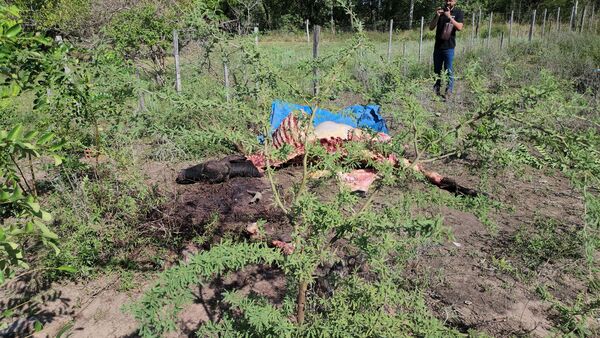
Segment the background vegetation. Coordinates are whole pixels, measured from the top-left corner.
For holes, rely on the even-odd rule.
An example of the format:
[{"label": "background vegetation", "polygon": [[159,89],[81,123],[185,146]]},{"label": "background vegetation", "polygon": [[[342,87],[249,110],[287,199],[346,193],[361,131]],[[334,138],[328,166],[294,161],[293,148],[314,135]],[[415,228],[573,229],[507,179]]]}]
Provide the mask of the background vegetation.
[{"label": "background vegetation", "polygon": [[[479,179],[480,188],[495,193],[497,179],[509,172],[531,175],[566,176],[585,206],[576,227],[560,220],[530,215],[523,228],[509,234],[509,247],[494,253],[493,269],[532,286],[539,299],[551,303],[555,333],[588,337],[598,333],[596,319],[600,302],[598,251],[600,244],[600,132],[599,97],[600,39],[594,1],[578,1],[578,23],[586,7],[584,30],[567,29],[572,1],[459,1],[466,14],[516,11],[512,43],[499,48],[500,34],[508,30],[505,20],[497,20],[489,43],[483,30],[475,37],[471,27],[460,33],[457,98],[445,104],[431,93],[432,76],[429,58],[433,34],[428,31],[422,61],[417,60],[419,33],[411,18],[430,17],[438,3],[427,1],[198,1],[80,1],[4,1],[0,8],[0,110],[0,284],[30,276],[44,281],[89,280],[104,272],[145,273],[157,282],[127,310],[138,320],[141,336],[158,336],[176,328],[177,314],[194,298],[189,287],[250,265],[263,264],[286,274],[286,297],[279,306],[255,295],[248,297],[232,290],[221,297],[228,310],[221,320],[200,326],[198,336],[232,336],[241,332],[254,336],[390,336],[394,335],[447,336],[479,333],[454,327],[433,315],[425,300],[426,285],[407,278],[408,265],[430,245],[447,242],[453,235],[443,224],[442,207],[473,213],[495,237],[499,231],[498,218],[511,211],[500,201],[483,196],[473,199],[458,198],[434,189],[408,189],[422,178],[409,171],[374,163],[382,177],[372,196],[385,191],[407,191],[391,204],[377,204],[337,189],[323,198],[322,185],[304,180],[275,200],[290,225],[295,252],[289,256],[265,245],[228,239],[192,257],[188,264],[174,265],[166,257],[180,253],[191,237],[167,226],[158,230],[148,226],[171,197],[145,176],[148,162],[172,164],[270,148],[257,142],[257,134],[265,134],[271,101],[277,98],[336,110],[351,103],[379,103],[394,131],[393,142],[376,150],[386,154],[394,153],[425,165],[439,165],[445,160],[461,161],[461,168]],[[567,260],[577,267],[567,273],[586,286],[572,298],[560,298],[536,278],[544,265]],[[351,145],[345,161],[314,146],[308,151],[320,161],[305,165],[304,172],[356,168],[364,145]],[[526,36],[531,9],[554,11],[562,7],[564,30],[549,25],[547,35],[537,34],[530,43]],[[342,252],[351,252],[361,262],[342,273],[331,268],[327,275],[331,293],[319,294],[318,277],[324,267],[345,264]],[[314,60],[304,32],[305,20],[324,26],[320,57]],[[1,308],[2,325],[30,314],[32,298]],[[177,29],[180,35],[182,92],[175,91],[172,30]],[[382,32],[391,18],[397,23],[391,58],[387,61],[387,34]],[[319,96],[312,95],[313,67],[319,68]],[[224,65],[228,65],[228,87],[224,87]],[[276,185],[276,173],[268,171],[268,178]],[[252,31],[259,26],[258,45]]]}]

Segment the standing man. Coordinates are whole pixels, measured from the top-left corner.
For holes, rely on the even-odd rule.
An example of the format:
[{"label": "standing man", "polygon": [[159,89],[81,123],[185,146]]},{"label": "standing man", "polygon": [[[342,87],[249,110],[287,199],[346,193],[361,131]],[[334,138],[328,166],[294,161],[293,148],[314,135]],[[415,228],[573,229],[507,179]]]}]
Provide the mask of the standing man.
[{"label": "standing man", "polygon": [[457,31],[462,31],[464,15],[462,11],[455,7],[457,0],[445,0],[445,4],[444,8],[437,8],[435,17],[432,20],[429,25],[430,30],[436,29],[435,45],[433,55],[434,67],[434,71],[437,77],[434,87],[436,94],[440,96],[441,78],[441,72],[443,67],[448,73],[448,82],[446,90],[446,98],[452,94],[454,82],[453,67],[454,52],[456,44],[455,36]]}]

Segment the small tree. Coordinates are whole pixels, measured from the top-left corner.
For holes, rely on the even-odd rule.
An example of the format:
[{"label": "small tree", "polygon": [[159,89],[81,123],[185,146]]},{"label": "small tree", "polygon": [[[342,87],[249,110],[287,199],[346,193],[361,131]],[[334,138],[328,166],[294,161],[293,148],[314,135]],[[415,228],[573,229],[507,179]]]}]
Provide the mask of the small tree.
[{"label": "small tree", "polygon": [[[0,283],[4,282],[5,278],[13,276],[15,267],[29,269],[23,250],[23,245],[27,239],[35,238],[58,251],[55,241],[59,238],[45,225],[53,219],[50,214],[41,208],[38,202],[32,158],[43,155],[53,155],[57,166],[63,160],[55,153],[63,144],[54,142],[55,136],[51,132],[40,136],[39,132],[34,130],[24,133],[20,124],[7,131],[0,129],[0,222]],[[41,84],[37,81],[47,79],[51,70],[47,69],[44,61],[48,55],[43,52],[46,46],[51,45],[51,41],[40,36],[23,33],[18,8],[0,6],[0,70],[6,81],[0,85],[0,92],[5,99],[19,96],[24,91],[37,89]],[[25,176],[24,161],[28,161],[30,180]]]},{"label": "small tree", "polygon": [[156,6],[152,5],[142,5],[122,12],[114,17],[105,30],[106,36],[111,40],[115,47],[125,58],[135,62],[150,59],[155,79],[158,85],[164,85],[165,63],[168,48],[171,43],[171,34],[174,27],[158,10]]}]

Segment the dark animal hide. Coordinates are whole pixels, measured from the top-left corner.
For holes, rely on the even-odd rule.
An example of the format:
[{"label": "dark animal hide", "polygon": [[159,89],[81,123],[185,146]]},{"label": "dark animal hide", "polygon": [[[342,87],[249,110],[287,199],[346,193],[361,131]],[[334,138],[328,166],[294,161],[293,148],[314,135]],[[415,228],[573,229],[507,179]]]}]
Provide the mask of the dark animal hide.
[{"label": "dark animal hide", "polygon": [[449,191],[457,195],[462,195],[466,196],[475,197],[482,195],[489,197],[487,193],[482,192],[469,188],[460,185],[454,180],[452,178],[444,177],[438,186],[442,189]]},{"label": "dark animal hide", "polygon": [[206,181],[212,183],[220,183],[234,177],[261,177],[261,174],[251,161],[247,160],[244,156],[238,155],[232,155],[219,160],[208,161],[191,167],[186,169],[181,170],[175,181],[179,184],[190,184],[202,181]]}]

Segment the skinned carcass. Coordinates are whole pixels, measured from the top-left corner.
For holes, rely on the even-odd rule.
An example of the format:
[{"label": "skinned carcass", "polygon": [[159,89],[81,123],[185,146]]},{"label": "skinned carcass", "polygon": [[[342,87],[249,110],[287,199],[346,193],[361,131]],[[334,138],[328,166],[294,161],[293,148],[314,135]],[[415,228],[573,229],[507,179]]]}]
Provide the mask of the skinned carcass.
[{"label": "skinned carcass", "polygon": [[[322,123],[313,128],[308,128],[300,123],[298,118],[291,113],[281,123],[279,127],[273,134],[273,146],[277,149],[286,145],[291,145],[292,149],[288,154],[286,159],[279,161],[271,161],[268,165],[276,167],[287,161],[291,161],[304,154],[304,141],[305,137],[309,142],[318,142],[329,152],[344,151],[343,144],[347,141],[376,142],[391,142],[391,137],[385,133],[379,132],[373,135],[360,129],[345,124],[328,121]],[[412,169],[422,174],[433,184],[441,188],[458,194],[476,197],[479,193],[475,190],[461,186],[454,180],[444,176],[434,171],[427,171],[421,164],[414,165],[407,159],[399,159],[393,154],[386,157],[380,154],[367,151],[365,155],[373,160],[380,161],[386,161],[396,166],[401,166]],[[347,173],[338,173],[339,180],[353,192],[366,193],[369,187],[377,178],[376,172],[372,169],[357,169]],[[266,167],[266,156],[260,152],[247,157],[260,171]]]},{"label": "skinned carcass", "polygon": [[[343,144],[349,141],[372,142],[389,142],[392,138],[384,132],[372,134],[346,124],[329,121],[325,121],[314,127],[307,127],[294,114],[290,114],[280,122],[280,126],[272,133],[272,145],[275,149],[279,149],[287,145],[291,148],[284,159],[276,160],[269,159],[268,165],[272,167],[278,167],[285,163],[298,159],[305,154],[305,142],[318,142],[330,153],[341,151],[344,152]],[[233,177],[259,177],[267,166],[267,157],[263,152],[244,156],[230,156],[218,161],[210,161],[182,170],[177,179],[177,183],[185,184],[203,180],[213,183],[221,182]],[[410,168],[424,175],[429,182],[443,189],[458,194],[470,196],[476,196],[481,193],[457,184],[455,180],[444,176],[434,171],[425,170],[420,163],[415,165],[407,159],[398,159],[394,154],[387,156],[366,150],[365,156],[376,161],[385,161],[395,166]],[[352,191],[363,195],[368,191],[369,187],[377,178],[377,172],[372,169],[357,169],[347,173],[337,173],[341,183],[348,187]],[[309,119],[301,119],[305,121]]]}]

